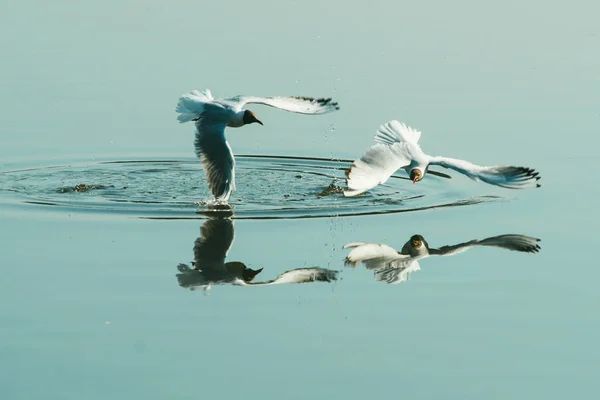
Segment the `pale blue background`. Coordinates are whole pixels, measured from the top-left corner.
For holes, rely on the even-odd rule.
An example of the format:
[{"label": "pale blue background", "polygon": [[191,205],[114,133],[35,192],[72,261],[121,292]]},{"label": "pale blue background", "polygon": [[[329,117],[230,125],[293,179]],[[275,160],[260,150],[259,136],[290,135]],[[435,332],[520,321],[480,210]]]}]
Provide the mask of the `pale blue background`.
[{"label": "pale blue background", "polygon": [[[247,2],[155,1],[60,2],[4,1],[0,6],[0,165],[4,170],[14,163],[105,157],[192,155],[193,127],[176,123],[174,108],[180,93],[209,86],[216,97],[240,94],[333,96],[341,103],[341,112],[309,118],[259,106],[252,108],[266,124],[227,132],[236,153],[356,157],[368,146],[378,125],[390,119],[402,120],[423,131],[422,146],[427,152],[462,158],[484,164],[525,164],[542,171],[542,189],[502,193],[513,201],[393,216],[295,221],[238,221],[230,259],[265,268],[268,277],[304,265],[342,269],[343,243],[361,240],[400,246],[414,233],[422,233],[434,247],[509,232],[542,237],[542,253],[527,255],[493,249],[476,249],[454,257],[422,261],[422,269],[399,287],[374,282],[370,271],[345,269],[339,283],[255,288],[217,287],[210,296],[183,291],[175,282],[176,264],[190,261],[201,221],[147,221],[44,210],[22,212],[0,209],[0,399],[34,399],[295,398],[369,398],[533,399],[594,398],[599,394],[596,378],[600,360],[596,246],[598,182],[597,151],[600,128],[600,6],[594,1],[544,2],[428,1],[406,4],[391,2],[256,1]],[[477,194],[496,193],[495,189],[459,178],[443,185],[460,184]]]}]

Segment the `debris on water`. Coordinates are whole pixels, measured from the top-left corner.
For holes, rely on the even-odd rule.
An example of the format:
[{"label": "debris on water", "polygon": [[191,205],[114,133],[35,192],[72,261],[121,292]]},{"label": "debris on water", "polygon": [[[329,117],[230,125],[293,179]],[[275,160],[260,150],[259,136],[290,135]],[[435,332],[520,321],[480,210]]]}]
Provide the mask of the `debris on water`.
[{"label": "debris on water", "polygon": [[337,180],[334,180],[331,184],[320,192],[319,196],[328,196],[334,194],[342,194],[344,190],[343,188],[337,185],[336,184]]},{"label": "debris on water", "polygon": [[87,191],[95,190],[106,189],[106,186],[102,185],[100,185],[76,184],[78,185],[76,185],[72,187],[61,188],[56,191],[59,193],[84,192],[89,192]]},{"label": "debris on water", "polygon": [[302,177],[302,175],[295,175],[295,178],[301,179]]}]

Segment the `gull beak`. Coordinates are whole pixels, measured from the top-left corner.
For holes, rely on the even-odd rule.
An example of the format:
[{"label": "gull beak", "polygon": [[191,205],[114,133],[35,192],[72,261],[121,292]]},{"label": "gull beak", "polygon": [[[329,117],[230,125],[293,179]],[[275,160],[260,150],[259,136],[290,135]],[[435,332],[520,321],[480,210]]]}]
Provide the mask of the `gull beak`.
[{"label": "gull beak", "polygon": [[416,175],[414,179],[413,177],[413,183],[414,185],[417,181],[417,178]]},{"label": "gull beak", "polygon": [[259,123],[262,127],[264,124],[259,120],[257,119],[256,118],[254,122]]}]

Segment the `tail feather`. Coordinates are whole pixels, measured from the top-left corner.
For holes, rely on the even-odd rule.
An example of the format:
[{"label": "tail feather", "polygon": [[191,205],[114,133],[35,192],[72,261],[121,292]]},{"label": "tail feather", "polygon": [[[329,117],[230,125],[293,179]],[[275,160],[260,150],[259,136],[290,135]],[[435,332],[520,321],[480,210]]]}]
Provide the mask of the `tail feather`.
[{"label": "tail feather", "polygon": [[192,92],[181,95],[176,108],[176,112],[180,114],[176,117],[180,123],[192,121],[198,118],[203,111],[205,103],[213,101],[214,99],[209,89],[202,90],[204,91],[193,90]]}]

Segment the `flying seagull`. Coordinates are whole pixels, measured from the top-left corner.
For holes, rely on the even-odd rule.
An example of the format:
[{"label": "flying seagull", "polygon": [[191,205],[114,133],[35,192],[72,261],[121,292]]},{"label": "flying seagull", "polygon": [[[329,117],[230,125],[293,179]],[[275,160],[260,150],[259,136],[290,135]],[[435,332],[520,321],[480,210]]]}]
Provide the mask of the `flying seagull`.
[{"label": "flying seagull", "polygon": [[356,160],[346,172],[347,189],[343,194],[348,197],[356,196],[381,184],[385,183],[394,172],[401,168],[405,169],[411,180],[415,183],[423,179],[430,166],[436,165],[452,169],[474,180],[510,189],[520,189],[540,186],[537,182],[540,178],[539,173],[533,169],[525,167],[505,166],[479,166],[463,160],[436,156],[429,156],[422,151],[418,143],[422,133],[393,119],[380,127],[374,136],[375,144],[366,151],[361,158]]},{"label": "flying seagull", "polygon": [[479,246],[488,246],[501,248],[509,250],[530,253],[536,253],[540,251],[539,239],[517,234],[509,234],[491,237],[480,240],[472,240],[454,245],[449,245],[438,248],[431,248],[423,236],[417,234],[412,236],[404,245],[400,252],[385,244],[358,242],[348,243],[342,248],[351,250],[344,261],[346,265],[356,266],[361,261],[366,268],[374,271],[375,280],[393,284],[401,283],[408,280],[410,273],[420,270],[419,261],[431,256],[449,256],[461,253],[471,248]]},{"label": "flying seagull", "polygon": [[180,286],[192,290],[200,288],[207,292],[212,285],[261,286],[279,284],[318,282],[331,282],[337,280],[338,271],[315,267],[294,269],[284,272],[274,279],[266,281],[255,281],[256,276],[263,271],[263,267],[256,270],[247,267],[244,263],[238,261],[224,262],[234,241],[234,222],[230,219],[209,219],[201,227],[201,236],[195,240],[193,249],[194,253],[194,260],[190,266],[182,263],[178,265],[177,279]]},{"label": "flying seagull", "polygon": [[247,104],[261,104],[300,114],[322,114],[339,110],[339,105],[330,98],[290,97],[266,97],[240,96],[224,99],[214,99],[209,89],[201,91],[195,90],[180,97],[176,108],[177,118],[180,123],[195,121],[196,128],[195,143],[196,154],[200,158],[205,169],[210,189],[215,198],[219,202],[227,202],[232,192],[235,188],[235,159],[224,133],[226,127],[239,127],[253,123],[263,124],[252,111],[244,108]]}]

